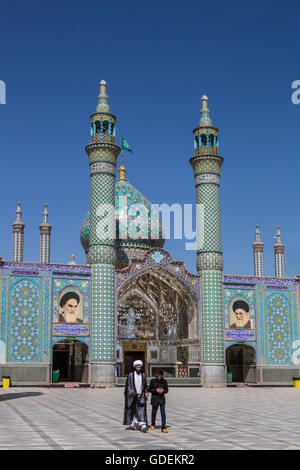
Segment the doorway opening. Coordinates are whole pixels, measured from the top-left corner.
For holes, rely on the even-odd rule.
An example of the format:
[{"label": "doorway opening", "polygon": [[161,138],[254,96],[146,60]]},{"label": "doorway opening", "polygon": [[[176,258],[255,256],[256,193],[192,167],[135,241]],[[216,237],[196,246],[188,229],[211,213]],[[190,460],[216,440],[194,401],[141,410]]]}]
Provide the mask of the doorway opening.
[{"label": "doorway opening", "polygon": [[145,372],[145,351],[124,351],[124,376],[128,376],[129,372],[133,371],[133,362],[137,360],[141,360],[143,363],[143,369]]},{"label": "doorway opening", "polygon": [[78,340],[63,340],[53,345],[53,350],[52,371],[59,371],[59,375],[58,382],[88,382],[88,345]]},{"label": "doorway opening", "polygon": [[256,383],[256,353],[254,348],[250,346],[243,344],[236,344],[227,348],[226,353],[226,358],[227,372],[232,374],[232,382],[239,382]]}]

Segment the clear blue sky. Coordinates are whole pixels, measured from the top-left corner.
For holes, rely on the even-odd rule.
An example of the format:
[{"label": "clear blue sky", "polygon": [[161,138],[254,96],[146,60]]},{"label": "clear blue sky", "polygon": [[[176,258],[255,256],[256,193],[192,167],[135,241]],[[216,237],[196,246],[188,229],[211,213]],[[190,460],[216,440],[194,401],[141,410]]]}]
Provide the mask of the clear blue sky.
[{"label": "clear blue sky", "polygon": [[[18,200],[22,201],[23,219],[26,225],[24,261],[39,261],[39,230],[44,202],[49,204],[50,222],[53,227],[51,262],[66,263],[74,252],[78,263],[85,263],[85,255],[79,241],[82,220],[89,207],[89,180],[88,159],[83,147],[89,143],[89,117],[96,109],[99,80],[107,80],[111,110],[117,117],[117,138],[124,136],[135,152],[127,157],[128,179],[153,203],[195,203],[193,170],[188,162],[193,153],[193,128],[198,126],[201,94],[207,94],[214,125],[220,129],[219,140],[220,153],[225,159],[222,169],[221,189],[222,233],[225,274],[253,275],[252,245],[256,224],[260,224],[262,239],[265,244],[265,275],[274,276],[273,246],[276,224],[280,226],[286,248],[286,275],[291,278],[300,272],[299,161],[299,128],[300,106],[291,103],[291,82],[300,78],[299,62],[300,42],[300,5],[298,1],[275,2],[268,0],[204,2],[200,0],[143,2],[139,1],[65,0],[53,2],[2,0],[0,16],[0,79],[7,83],[7,105],[0,105],[0,144],[1,166],[0,205],[0,257],[12,258],[12,225]],[[196,253],[185,250],[184,242],[170,240],[165,245],[175,259],[184,260],[191,271],[195,273]]]}]

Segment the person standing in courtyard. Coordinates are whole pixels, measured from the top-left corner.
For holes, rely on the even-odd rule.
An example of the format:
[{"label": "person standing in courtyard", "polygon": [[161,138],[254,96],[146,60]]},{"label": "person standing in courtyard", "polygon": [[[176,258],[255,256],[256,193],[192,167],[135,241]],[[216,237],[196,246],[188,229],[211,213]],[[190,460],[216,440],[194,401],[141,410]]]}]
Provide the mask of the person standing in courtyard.
[{"label": "person standing in courtyard", "polygon": [[124,416],[123,425],[129,425],[129,430],[137,430],[139,429],[143,432],[147,432],[148,428],[147,423],[147,398],[149,394],[148,391],[146,375],[142,372],[143,362],[140,360],[135,360],[133,364],[134,370],[130,372],[127,378],[124,392],[125,398]]},{"label": "person standing in courtyard", "polygon": [[151,400],[152,409],[151,424],[151,430],[155,430],[155,423],[158,407],[160,407],[161,419],[161,428],[162,432],[167,433],[166,425],[166,421],[165,404],[166,403],[165,394],[168,393],[168,385],[167,381],[163,377],[163,371],[159,369],[156,374],[156,378],[152,379],[149,386],[149,393],[152,393]]}]

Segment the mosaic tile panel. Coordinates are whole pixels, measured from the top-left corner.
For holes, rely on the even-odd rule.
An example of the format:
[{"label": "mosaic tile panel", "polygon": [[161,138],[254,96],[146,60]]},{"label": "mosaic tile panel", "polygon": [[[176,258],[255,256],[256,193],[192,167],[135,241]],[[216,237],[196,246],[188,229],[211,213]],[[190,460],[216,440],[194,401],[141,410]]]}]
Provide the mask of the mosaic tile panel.
[{"label": "mosaic tile panel", "polygon": [[197,204],[204,204],[204,219],[202,223],[204,223],[204,244],[201,251],[213,251],[220,252],[222,251],[221,240],[220,215],[220,205],[219,190],[218,186],[211,184],[206,184],[197,186],[196,191],[196,200]]},{"label": "mosaic tile panel", "polygon": [[220,271],[209,270],[209,271],[201,271],[201,283],[202,305],[201,309],[202,317],[202,359],[204,364],[224,364],[224,328],[223,305],[223,290],[222,275]]},{"label": "mosaic tile panel", "polygon": [[37,278],[33,279],[25,278],[16,281],[14,278],[10,278],[9,310],[8,327],[7,356],[8,362],[41,362],[41,353],[42,345],[41,336],[43,316],[42,291],[42,280]]},{"label": "mosaic tile panel", "polygon": [[299,322],[297,314],[297,289],[289,288],[288,286],[280,288],[271,285],[267,286],[262,285],[257,288],[257,303],[259,331],[258,332],[260,362],[263,364],[276,365],[292,365],[293,342],[299,338]]},{"label": "mosaic tile panel", "polygon": [[7,310],[8,304],[7,306],[8,284],[9,280],[8,277],[0,276],[0,303],[1,325],[0,348],[0,363],[6,363],[6,332],[7,314],[8,314]]},{"label": "mosaic tile panel", "polygon": [[208,158],[204,158],[197,161],[193,163],[194,173],[195,175],[203,173],[214,173],[220,175],[221,169],[220,158],[222,157],[218,157],[212,158],[214,157],[210,157]]},{"label": "mosaic tile panel", "polygon": [[104,146],[101,148],[96,144],[95,143],[95,148],[89,150],[89,162],[92,163],[100,161],[105,162],[116,164],[116,155],[114,149],[115,148],[111,148],[108,146]]},{"label": "mosaic tile panel", "polygon": [[44,362],[50,362],[51,352],[51,331],[50,327],[51,317],[51,308],[52,304],[51,293],[51,278],[43,279],[43,298],[44,312],[42,321],[43,323],[43,338],[42,361]]},{"label": "mosaic tile panel", "polygon": [[113,265],[105,264],[94,264],[92,267],[92,277],[93,281],[92,288],[92,306],[91,321],[92,325],[91,330],[91,362],[115,362],[115,271]]},{"label": "mosaic tile panel", "polygon": [[101,263],[115,264],[116,260],[116,253],[114,247],[113,247],[109,245],[93,245],[89,251],[88,254],[87,259],[89,264],[99,263],[99,260],[101,260]]},{"label": "mosaic tile panel", "polygon": [[[114,246],[115,228],[114,194],[115,188],[115,179],[113,175],[107,174],[94,174],[91,178],[91,205],[90,228],[90,241],[91,245],[104,243]],[[107,204],[107,208],[103,207],[103,204]]]},{"label": "mosaic tile panel", "polygon": [[291,330],[289,310],[290,310],[290,303],[286,297],[280,293],[275,293],[268,299],[267,308],[267,312],[268,348],[268,359],[271,364],[282,364],[290,362],[291,354],[291,343],[290,330]]},{"label": "mosaic tile panel", "polygon": [[207,270],[211,269],[214,270],[218,270],[222,271],[223,269],[223,260],[222,253],[210,252],[198,252],[197,259],[197,271]]}]

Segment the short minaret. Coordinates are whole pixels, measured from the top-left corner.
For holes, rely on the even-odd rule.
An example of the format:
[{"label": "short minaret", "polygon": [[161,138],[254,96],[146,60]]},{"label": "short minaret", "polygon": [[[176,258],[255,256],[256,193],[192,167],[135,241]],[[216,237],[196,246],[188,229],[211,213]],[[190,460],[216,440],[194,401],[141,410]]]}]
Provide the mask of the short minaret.
[{"label": "short minaret", "polygon": [[275,265],[275,276],[278,278],[283,278],[284,276],[284,251],[285,247],[283,243],[281,241],[281,234],[279,228],[279,226],[277,226],[277,232],[275,236],[276,241],[274,245]]},{"label": "short minaret", "polygon": [[208,106],[208,100],[206,96],[202,96],[202,106],[199,126],[194,131],[194,155],[190,160],[194,172],[196,192],[197,212],[197,270],[201,278],[201,317],[202,323],[201,327],[202,335],[201,341],[202,345],[202,386],[207,387],[225,387],[224,329],[223,281],[222,277],[223,265],[221,239],[220,210],[220,177],[221,169],[224,159],[218,153],[218,129],[213,127]]},{"label": "short minaret", "polygon": [[264,243],[261,241],[260,236],[259,225],[256,225],[255,240],[255,242],[251,245],[253,246],[254,262],[254,275],[257,277],[263,277],[264,275],[264,252],[263,254],[264,247]]},{"label": "short minaret", "polygon": [[91,143],[85,147],[89,159],[90,179],[91,183],[90,190],[90,246],[86,262],[91,265],[92,280],[91,311],[91,322],[90,379],[92,383],[106,382],[115,383],[115,365],[116,361],[115,350],[115,269],[116,257],[115,241],[116,233],[115,206],[115,178],[117,158],[121,150],[115,143],[115,127],[116,117],[110,111],[106,89],[106,83],[103,79],[100,83],[100,91],[96,113],[91,115]]},{"label": "short minaret", "polygon": [[43,221],[41,225],[39,226],[40,230],[40,263],[50,263],[50,246],[51,232],[52,228],[50,224],[48,222],[48,216],[49,216],[47,208],[49,204],[45,204],[44,210],[43,213]]},{"label": "short minaret", "polygon": [[12,224],[13,230],[13,261],[18,262],[23,262],[24,248],[24,232],[25,224],[21,221],[22,213],[20,206],[21,204],[22,203],[18,202],[18,206],[16,212],[16,219],[14,223]]}]

